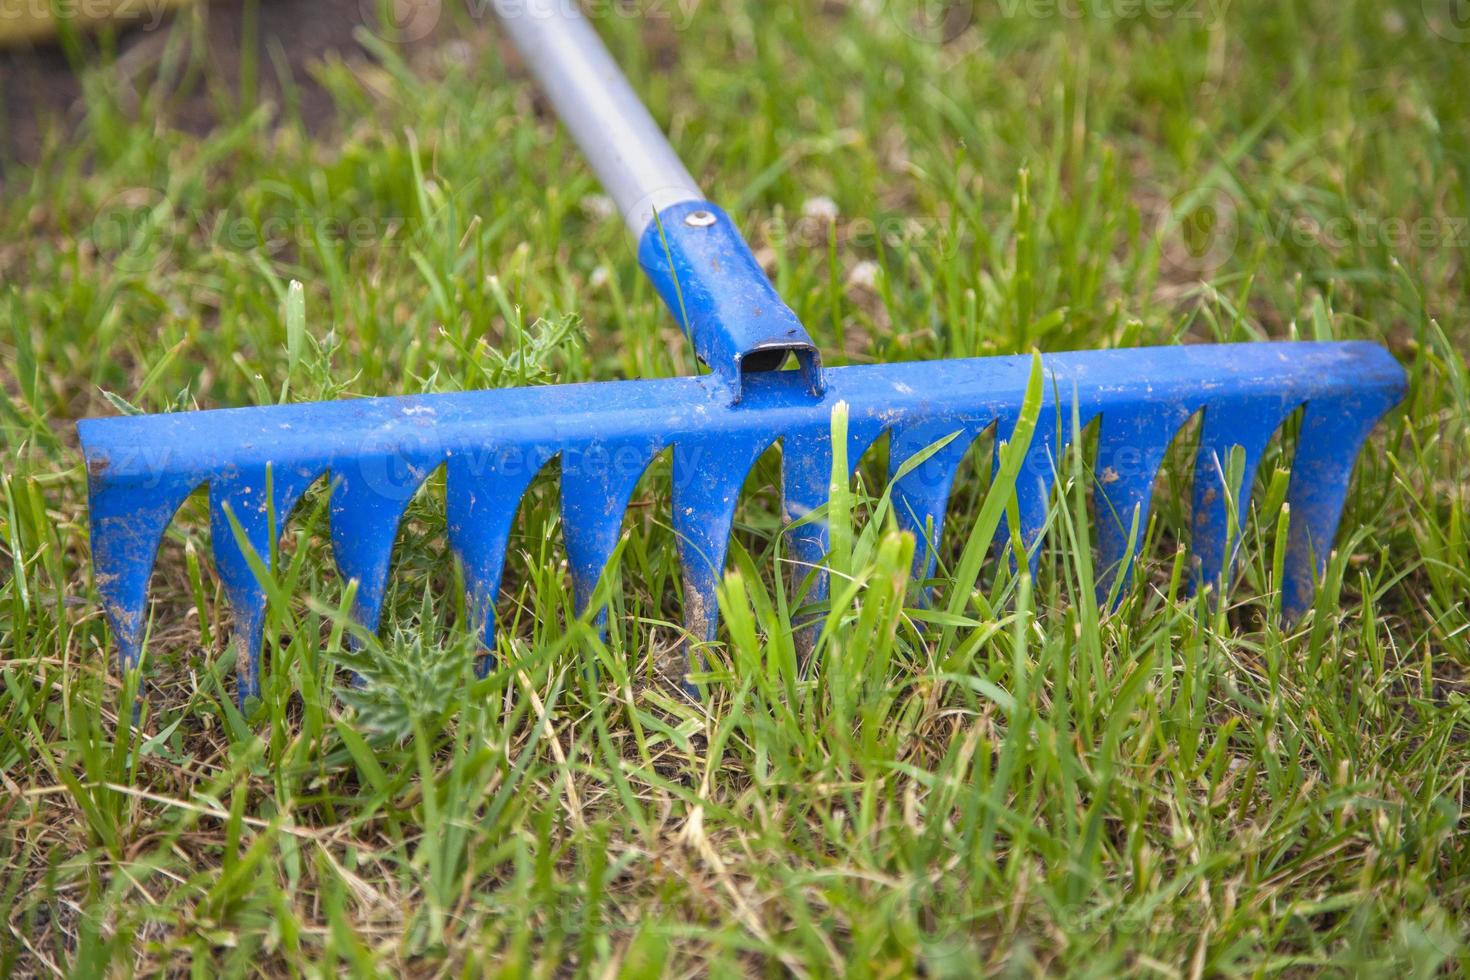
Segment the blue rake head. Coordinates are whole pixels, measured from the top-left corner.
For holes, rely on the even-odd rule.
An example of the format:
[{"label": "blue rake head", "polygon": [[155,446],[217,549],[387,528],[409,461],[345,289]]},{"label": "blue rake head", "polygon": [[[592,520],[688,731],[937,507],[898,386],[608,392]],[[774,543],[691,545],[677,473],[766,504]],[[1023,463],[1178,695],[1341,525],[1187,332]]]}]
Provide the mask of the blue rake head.
[{"label": "blue rake head", "polygon": [[[531,481],[553,459],[559,460],[565,541],[577,602],[584,613],[619,538],[630,495],[652,459],[671,447],[673,521],[682,569],[685,626],[695,642],[715,638],[716,598],[738,495],[755,460],[774,443],[782,446],[784,515],[794,521],[826,504],[832,466],[831,415],[838,402],[849,406],[847,459],[857,461],[881,435],[890,434],[890,470],[946,437],[959,435],[895,482],[894,499],[900,523],[925,539],[914,574],[929,577],[957,469],[972,441],[993,427],[1003,440],[1017,423],[1032,361],[1023,356],[822,369],[816,349],[722,213],[703,202],[671,209],[645,237],[640,258],[713,371],[709,375],[87,420],[78,425],[88,467],[94,576],[125,667],[140,663],[148,624],[148,585],[163,533],[187,495],[208,485],[216,566],[234,611],[240,699],[257,694],[266,594],[251,564],[266,565],[295,503],[318,480],[329,483],[331,539],[341,575],[358,583],[354,615],[364,628],[376,630],[386,590],[393,544],[405,507],[431,472],[446,467],[448,534],[464,573],[474,628],[493,646],[496,602],[512,520]],[[1098,420],[1097,535],[1105,587],[1131,567],[1130,527],[1145,528],[1155,477],[1172,437],[1195,413],[1204,413],[1194,484],[1193,545],[1199,582],[1228,575],[1255,468],[1272,435],[1293,411],[1305,409],[1288,497],[1291,510],[1282,607],[1289,617],[1306,610],[1334,540],[1355,458],[1373,425],[1403,395],[1404,373],[1383,348],[1365,343],[1263,343],[1046,354],[1044,418]],[[1066,424],[1036,429],[1016,490],[1021,530],[1034,562]],[[819,521],[792,527],[788,548],[798,568],[821,565],[828,535]],[[1226,486],[1225,462],[1239,446],[1246,462],[1240,488]],[[819,602],[827,587],[819,572],[808,594]],[[775,370],[793,354],[799,370]]]}]

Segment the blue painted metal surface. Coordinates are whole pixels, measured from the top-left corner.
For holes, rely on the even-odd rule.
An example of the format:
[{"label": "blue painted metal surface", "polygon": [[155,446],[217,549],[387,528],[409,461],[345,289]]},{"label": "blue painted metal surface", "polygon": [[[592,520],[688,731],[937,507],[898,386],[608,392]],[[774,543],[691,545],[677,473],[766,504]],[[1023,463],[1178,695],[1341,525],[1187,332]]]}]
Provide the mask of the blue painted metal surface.
[{"label": "blue painted metal surface", "polygon": [[781,299],[727,214],[708,201],[678,204],[660,213],[643,234],[639,247],[639,262],[692,343],[697,354],[728,390],[730,401],[741,400],[744,374],[775,369],[794,355],[805,384],[814,395],[822,391],[821,355],[793,311]]},{"label": "blue painted metal surface", "polygon": [[[848,458],[854,461],[885,432],[891,433],[890,469],[952,432],[960,436],[895,484],[895,504],[902,524],[920,534],[942,535],[950,488],[969,444],[993,425],[1001,439],[1015,426],[1031,364],[1026,356],[831,368],[817,397],[800,371],[746,374],[738,403],[720,375],[276,406],[82,421],[79,428],[88,467],[95,576],[125,664],[137,663],[145,640],[148,583],[162,534],[186,495],[209,485],[217,565],[235,612],[241,699],[257,691],[265,595],[236,539],[235,529],[265,563],[294,503],[317,480],[330,484],[332,541],[343,576],[358,579],[356,617],[372,629],[381,611],[394,536],[407,503],[431,471],[446,466],[449,535],[465,571],[469,607],[489,643],[508,533],[520,499],[538,471],[559,457],[567,548],[578,601],[584,608],[617,543],[630,492],[654,456],[673,447],[673,514],[683,572],[685,624],[694,639],[713,638],[717,621],[716,593],[738,494],[755,459],[774,442],[783,444],[784,512],[794,520],[825,504],[831,459],[830,416],[838,401],[850,406]],[[1354,459],[1372,426],[1403,395],[1404,372],[1384,349],[1368,343],[1267,343],[1046,354],[1046,404],[1018,485],[1022,527],[1032,544],[1042,529],[1059,447],[1054,432],[1069,430],[1074,404],[1083,426],[1100,417],[1097,493],[1098,545],[1108,576],[1128,573],[1128,528],[1145,524],[1154,476],[1171,438],[1195,412],[1205,413],[1196,472],[1193,544],[1201,581],[1219,581],[1231,555],[1224,462],[1237,444],[1247,455],[1247,489],[1232,498],[1244,514],[1251,472],[1269,438],[1295,409],[1306,406],[1288,499],[1291,517],[1283,606],[1294,617],[1306,608],[1335,536]],[[819,521],[793,531],[790,551],[798,561],[820,565],[828,542]],[[915,572],[928,574],[933,552],[922,548]]]}]

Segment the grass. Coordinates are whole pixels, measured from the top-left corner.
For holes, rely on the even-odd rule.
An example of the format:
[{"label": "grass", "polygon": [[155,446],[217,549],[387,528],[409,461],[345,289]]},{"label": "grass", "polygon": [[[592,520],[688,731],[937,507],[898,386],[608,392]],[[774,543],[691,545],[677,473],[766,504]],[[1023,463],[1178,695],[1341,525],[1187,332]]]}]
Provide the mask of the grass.
[{"label": "grass", "polygon": [[[325,495],[312,495],[287,527],[274,577],[263,697],[244,716],[234,707],[227,610],[211,564],[205,502],[193,498],[167,536],[155,581],[146,711],[133,727],[88,565],[85,488],[72,422],[85,415],[686,373],[695,367],[573,148],[502,59],[493,27],[464,24],[461,43],[401,52],[363,37],[371,58],[318,66],[337,113],[327,127],[299,118],[292,80],[270,107],[250,93],[275,67],[249,58],[228,78],[199,53],[204,10],[177,20],[132,88],[115,85],[110,41],[73,40],[86,82],[81,120],[56,122],[38,165],[8,164],[0,197],[0,420],[6,458],[0,483],[0,973],[533,973],[829,975],[1435,973],[1468,967],[1470,730],[1470,385],[1465,264],[1470,233],[1470,59],[1448,10],[1419,2],[1153,5],[956,4],[941,25],[898,3],[674,4],[598,25],[695,171],[744,222],[775,281],[836,363],[1216,339],[1365,338],[1385,343],[1408,369],[1412,388],[1360,461],[1327,587],[1311,615],[1288,629],[1272,613],[1290,432],[1263,465],[1232,601],[1216,609],[1182,596],[1189,434],[1167,464],[1135,589],[1110,613],[1091,604],[1087,454],[1069,453],[1036,579],[977,563],[1008,487],[971,465],[957,490],[933,612],[904,588],[913,542],[891,528],[878,458],[832,506],[839,579],[810,672],[797,671],[780,554],[772,452],[757,465],[742,506],[703,705],[650,680],[650,665],[678,649],[679,582],[662,459],[641,484],[612,582],[609,634],[573,617],[550,473],[518,514],[504,593],[499,668],[475,681],[438,486],[425,490],[404,526],[383,635],[350,652],[349,596],[330,568]],[[208,91],[222,122],[202,136],[155,123],[186,89]]]}]

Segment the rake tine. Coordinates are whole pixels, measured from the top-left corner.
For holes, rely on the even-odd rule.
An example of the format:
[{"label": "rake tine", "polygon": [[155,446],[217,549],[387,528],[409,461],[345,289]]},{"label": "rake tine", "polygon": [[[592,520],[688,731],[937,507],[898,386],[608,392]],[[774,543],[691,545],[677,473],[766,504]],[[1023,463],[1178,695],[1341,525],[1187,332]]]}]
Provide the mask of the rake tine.
[{"label": "rake tine", "polygon": [[[677,538],[684,591],[684,626],[693,644],[714,640],[719,616],[716,591],[723,573],[738,495],[746,478],[758,457],[775,439],[713,446],[696,439],[675,444],[672,504],[673,527]],[[702,668],[692,644],[690,649],[690,669]]]},{"label": "rake tine", "polygon": [[[564,541],[573,582],[576,615],[583,615],[592,601],[597,584],[610,562],[619,542],[623,521],[637,483],[653,460],[665,447],[662,438],[640,438],[629,441],[591,447],[573,457],[564,457],[561,475],[561,493]],[[606,608],[597,613],[598,626],[605,626]]]},{"label": "rake tine", "polygon": [[272,530],[278,538],[290,512],[320,474],[310,471],[278,471],[264,464],[238,468],[210,482],[211,540],[218,571],[234,617],[232,641],[236,654],[237,698],[242,707],[247,698],[260,695],[260,663],[267,598],[266,591],[241,544],[239,536],[268,571],[272,568],[273,549]]},{"label": "rake tine", "polygon": [[[1117,601],[1130,583],[1135,559],[1144,544],[1155,481],[1171,440],[1191,415],[1189,404],[1165,403],[1134,409],[1104,409],[1100,424],[1094,488],[1099,573],[1096,586],[1098,603],[1105,603],[1122,578]],[[1136,523],[1136,531],[1130,547],[1129,536]]]},{"label": "rake tine", "polygon": [[[1204,410],[1200,443],[1194,471],[1192,515],[1191,560],[1194,571],[1191,583],[1193,590],[1213,586],[1219,596],[1233,578],[1237,552],[1248,518],[1255,475],[1270,440],[1296,405],[1279,400],[1261,399],[1211,403]],[[1239,488],[1226,486],[1228,459],[1236,446],[1244,453]],[[1230,535],[1229,501],[1233,492],[1236,510],[1235,536]]]},{"label": "rake tine", "polygon": [[420,486],[442,460],[437,454],[412,450],[368,454],[355,466],[343,466],[333,471],[330,522],[334,554],[342,580],[358,582],[353,611],[353,618],[366,632],[377,632],[386,593],[393,548],[404,512]]},{"label": "rake tine", "polygon": [[[801,584],[806,583],[805,604],[815,605],[824,602],[829,594],[829,575],[823,565],[830,546],[829,523],[823,516],[797,523],[819,511],[829,500],[832,457],[830,430],[814,429],[789,434],[782,440],[782,523],[786,526],[785,539],[786,552],[792,567],[790,576],[793,599],[800,595]],[[799,662],[805,662],[815,644],[817,632],[815,623],[795,623],[794,637]]]},{"label": "rake tine", "polygon": [[[801,583],[806,582],[805,604],[817,605],[826,601],[830,591],[829,573],[824,565],[830,546],[829,522],[821,518],[796,524],[829,503],[833,462],[830,424],[787,433],[782,439],[782,514],[788,558],[792,566],[793,595],[798,594]],[[854,423],[849,418],[848,437],[848,480],[852,479],[863,456],[882,433],[881,423]],[[817,627],[812,623],[796,623],[794,633],[799,662],[804,662],[811,652],[817,637]]]},{"label": "rake tine", "polygon": [[[916,539],[913,576],[917,582],[926,582],[934,576],[949,501],[958,469],[971,446],[993,420],[985,419],[966,422],[942,419],[930,422],[898,427],[891,433],[890,474],[894,512],[900,528],[914,534]],[[955,436],[906,475],[897,476],[902,466],[917,454],[950,436]]]},{"label": "rake tine", "polygon": [[1284,571],[1282,612],[1288,623],[1299,619],[1313,604],[1315,587],[1325,570],[1338,529],[1354,465],[1366,438],[1381,417],[1398,401],[1397,394],[1366,386],[1343,395],[1325,395],[1309,400],[1304,413],[1287,496],[1289,511],[1288,543]]},{"label": "rake tine", "polygon": [[[464,576],[470,628],[479,635],[487,652],[495,649],[496,607],[511,529],[522,499],[536,476],[553,456],[550,450],[526,453],[510,450],[480,456],[469,453],[451,453],[446,465],[446,510],[449,541]],[[491,668],[490,657],[482,657],[478,665],[481,676]]]},{"label": "rake tine", "polygon": [[[1069,433],[1059,434],[1050,420],[1056,417],[1056,408],[1049,401],[1043,404],[1041,422],[1035,430],[1015,482],[1017,526],[1020,544],[1026,555],[1029,574],[1034,578],[1038,572],[1043,537],[1047,526],[1051,492],[1055,480],[1059,458],[1069,441]],[[992,551],[1001,551],[1008,540],[1009,529],[1004,521],[997,529]],[[994,449],[993,472],[999,472],[1001,443],[997,441]],[[1010,557],[1012,572],[1018,567],[1018,557],[1013,551]],[[1070,404],[1062,407],[1062,417],[1070,418]],[[1006,420],[1003,430],[1008,431],[1014,427],[1014,421]]]},{"label": "rake tine", "polygon": [[[125,673],[140,666],[147,626],[149,584],[163,535],[179,508],[200,482],[187,476],[153,476],[151,466],[144,468],[142,476],[111,483],[112,460],[105,455],[89,457],[90,536],[95,583],[107,618],[117,642],[119,665]],[[165,459],[157,464],[160,471],[166,463]]]}]

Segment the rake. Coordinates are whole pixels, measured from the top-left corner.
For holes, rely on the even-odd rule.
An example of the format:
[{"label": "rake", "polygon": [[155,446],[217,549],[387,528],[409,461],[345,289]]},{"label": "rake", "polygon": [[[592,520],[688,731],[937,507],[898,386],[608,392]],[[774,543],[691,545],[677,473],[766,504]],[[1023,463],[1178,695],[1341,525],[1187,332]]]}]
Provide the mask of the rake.
[{"label": "rake", "polygon": [[[709,372],[694,376],[95,419],[78,423],[88,472],[94,577],[126,671],[140,667],[148,628],[148,586],[163,534],[186,497],[207,484],[215,565],[233,612],[238,698],[257,696],[267,593],[258,575],[293,508],[315,482],[328,481],[331,542],[343,580],[357,582],[352,616],[368,632],[378,628],[400,518],[427,476],[444,466],[449,543],[462,567],[472,628],[494,649],[495,607],[512,520],[532,480],[558,459],[565,545],[579,614],[588,612],[600,577],[615,552],[632,492],[654,457],[672,449],[672,517],[680,562],[684,624],[693,649],[717,635],[717,597],[738,496],[757,457],[779,443],[788,552],[798,567],[812,567],[808,598],[823,600],[828,537],[818,513],[827,501],[833,461],[832,412],[847,405],[847,459],[854,461],[886,433],[896,519],[922,540],[913,572],[921,580],[932,575],[953,481],[971,443],[993,429],[998,447],[1017,427],[1034,359],[1014,356],[824,368],[816,345],[773,287],[728,216],[705,198],[588,23],[569,0],[496,0],[501,20],[638,240],[638,259]],[[1369,343],[1271,342],[1055,353],[1040,358],[1047,381],[1041,409],[1087,426],[1097,419],[1096,541],[1105,583],[1128,575],[1147,520],[1155,478],[1175,433],[1202,413],[1190,534],[1195,584],[1224,588],[1245,522],[1253,475],[1270,439],[1291,414],[1302,412],[1288,492],[1289,520],[1280,609],[1291,619],[1308,609],[1336,535],[1355,459],[1373,426],[1404,394],[1405,373],[1383,348]],[[1058,458],[1075,427],[1037,425],[1014,488],[1019,543],[1035,561]]]}]

